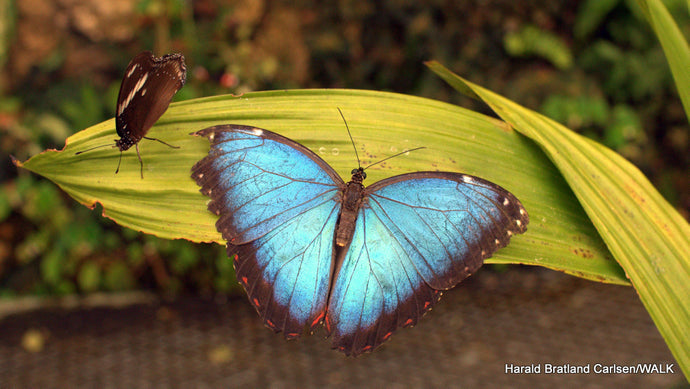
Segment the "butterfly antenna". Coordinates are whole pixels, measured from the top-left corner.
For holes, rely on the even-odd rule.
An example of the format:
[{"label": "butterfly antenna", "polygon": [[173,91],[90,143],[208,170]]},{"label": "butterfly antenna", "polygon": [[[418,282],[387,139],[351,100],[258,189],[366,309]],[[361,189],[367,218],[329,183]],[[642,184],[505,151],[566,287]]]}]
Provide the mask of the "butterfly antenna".
[{"label": "butterfly antenna", "polygon": [[111,144],[107,144],[105,145],[101,145],[90,148],[86,150],[80,151],[75,153],[75,155],[79,155],[83,153],[91,151],[95,149],[111,146],[113,147],[117,147]]},{"label": "butterfly antenna", "polygon": [[351,145],[352,143],[355,152],[358,163],[358,167],[361,168],[360,159],[359,160],[357,149],[354,142],[353,138],[349,129],[349,127],[343,114],[339,107],[337,107],[338,110],[344,122],[349,136],[351,140]]},{"label": "butterfly antenna", "polygon": [[[361,170],[365,170],[373,166],[381,163],[385,161],[416,150],[424,149],[426,147],[418,147],[416,148],[402,151],[398,153],[371,164]],[[361,168],[360,159],[359,160],[357,149],[347,123],[342,112],[338,106],[337,108],[344,122],[349,136],[355,152],[358,163],[358,167]]]},{"label": "butterfly antenna", "polygon": [[362,170],[364,170],[368,169],[368,168],[381,163],[385,161],[399,156],[410,152],[422,149],[424,149],[427,147],[417,147],[417,148],[406,150],[404,150],[398,153],[371,164],[367,166]]}]

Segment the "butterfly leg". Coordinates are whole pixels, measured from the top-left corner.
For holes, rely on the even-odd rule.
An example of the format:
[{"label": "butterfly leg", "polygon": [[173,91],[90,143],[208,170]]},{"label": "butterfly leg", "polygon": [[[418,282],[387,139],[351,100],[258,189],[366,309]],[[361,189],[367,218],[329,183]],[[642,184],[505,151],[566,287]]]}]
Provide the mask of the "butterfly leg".
[{"label": "butterfly leg", "polygon": [[122,155],[122,151],[120,151],[120,156],[118,162],[118,166],[117,166],[115,174],[117,174],[119,171],[121,160]]},{"label": "butterfly leg", "polygon": [[177,146],[174,146],[167,143],[161,140],[156,138],[144,137],[144,139],[153,140],[157,141],[172,148],[178,149],[181,147]]},{"label": "butterfly leg", "polygon": [[140,171],[141,179],[143,179],[143,162],[140,155],[138,147],[138,142],[135,146],[137,154],[140,164]]}]

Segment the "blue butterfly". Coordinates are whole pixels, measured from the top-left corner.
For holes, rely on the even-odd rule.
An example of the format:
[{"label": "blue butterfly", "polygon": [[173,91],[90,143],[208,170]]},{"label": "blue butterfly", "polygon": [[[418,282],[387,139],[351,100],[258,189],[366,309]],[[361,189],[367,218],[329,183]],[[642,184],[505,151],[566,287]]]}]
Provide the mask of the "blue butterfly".
[{"label": "blue butterfly", "polygon": [[362,183],[366,176],[362,167],[353,170],[348,184],[320,157],[302,145],[270,131],[242,125],[220,125],[199,131],[195,134],[208,137],[212,144],[209,154],[192,168],[192,177],[211,200],[207,209],[219,216],[216,227],[227,242],[227,252],[232,257],[238,280],[267,326],[289,339],[297,338],[307,329],[312,332],[323,323],[334,347],[350,356],[370,351],[388,339],[398,327],[412,326],[438,301],[443,290],[448,290],[473,273],[498,249],[507,245],[512,235],[525,232],[530,217],[515,196],[497,185],[476,177],[452,172],[417,172],[390,177],[365,188]]}]

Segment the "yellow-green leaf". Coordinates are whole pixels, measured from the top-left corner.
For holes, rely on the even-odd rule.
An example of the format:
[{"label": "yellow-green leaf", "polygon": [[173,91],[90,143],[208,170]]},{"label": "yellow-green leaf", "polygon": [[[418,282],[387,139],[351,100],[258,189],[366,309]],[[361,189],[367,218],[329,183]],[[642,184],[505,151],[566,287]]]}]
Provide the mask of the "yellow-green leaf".
[{"label": "yellow-green leaf", "polygon": [[101,144],[112,144],[116,137],[113,120],[96,125],[69,138],[63,151],[47,151],[20,165],[53,181],[74,198],[89,207],[102,203],[104,215],[127,227],[166,238],[182,238],[194,241],[223,241],[214,226],[215,216],[206,210],[207,198],[201,195],[190,177],[190,168],[208,152],[209,145],[206,139],[188,134],[215,124],[246,124],[275,131],[299,141],[319,154],[347,180],[356,163],[354,151],[337,108],[341,108],[348,122],[364,165],[406,149],[421,146],[426,148],[385,162],[368,170],[368,183],[408,171],[433,170],[464,172],[493,181],[514,193],[523,203],[530,215],[531,221],[526,234],[513,237],[511,244],[488,261],[492,263],[515,263],[544,266],[591,279],[613,283],[627,283],[621,268],[617,265],[558,171],[533,142],[518,134],[503,122],[450,104],[422,98],[390,93],[347,90],[297,90],[253,93],[238,97],[222,96],[174,103],[148,134],[180,147],[172,149],[157,142],[142,140],[140,149],[144,163],[144,179],[140,179],[138,159],[133,149],[123,152],[120,174],[115,174],[119,153],[118,149],[105,148],[78,155],[74,153]]}]

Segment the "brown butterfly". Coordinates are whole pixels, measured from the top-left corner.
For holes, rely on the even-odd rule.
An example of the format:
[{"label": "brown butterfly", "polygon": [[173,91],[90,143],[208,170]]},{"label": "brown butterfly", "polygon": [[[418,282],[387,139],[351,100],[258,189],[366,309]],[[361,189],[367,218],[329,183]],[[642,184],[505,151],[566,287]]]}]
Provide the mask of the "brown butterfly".
[{"label": "brown butterfly", "polygon": [[[173,148],[180,148],[171,145],[159,139],[146,136],[147,132],[166,110],[176,92],[186,83],[186,68],[184,56],[180,54],[167,54],[160,58],[155,57],[150,51],[144,51],[133,58],[126,69],[117,100],[116,115],[116,130],[120,139],[115,140],[115,146],[121,151],[116,172],[118,174],[123,151],[135,146],[141,167],[141,176],[143,180],[143,164],[138,147],[138,143],[142,138],[157,141]],[[75,153],[76,155],[98,148],[108,146],[104,145]]]}]

